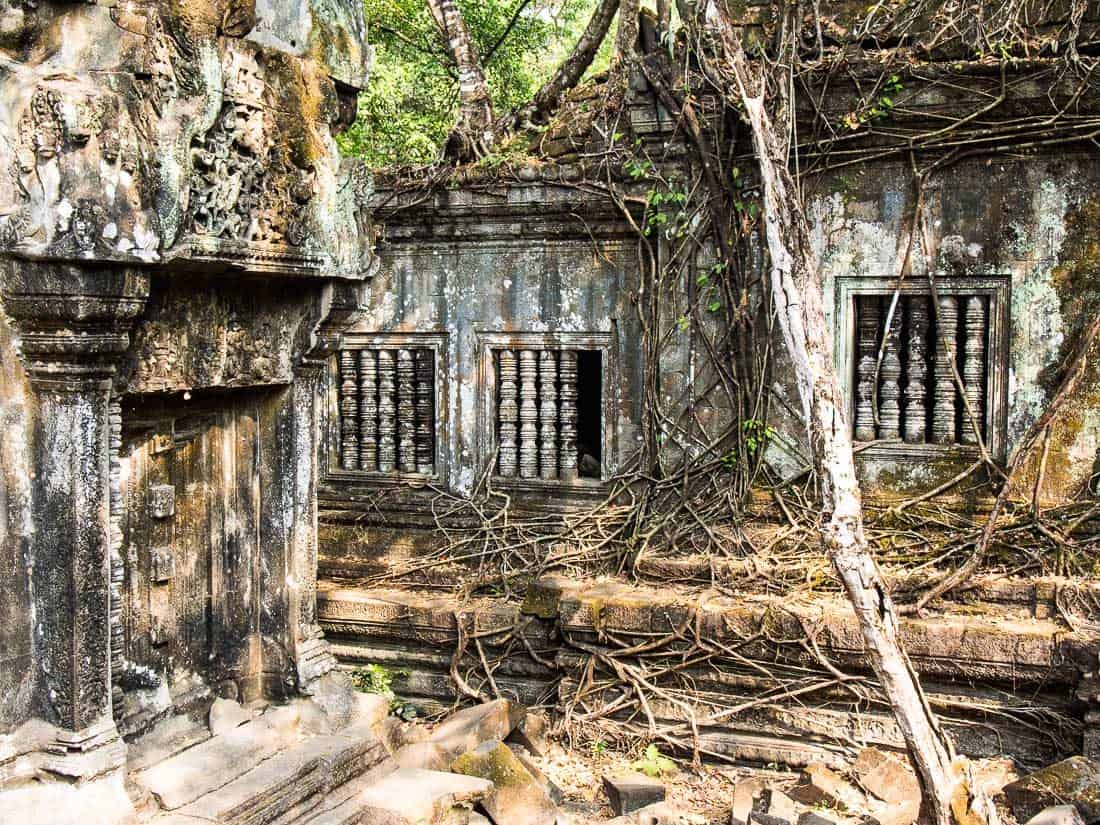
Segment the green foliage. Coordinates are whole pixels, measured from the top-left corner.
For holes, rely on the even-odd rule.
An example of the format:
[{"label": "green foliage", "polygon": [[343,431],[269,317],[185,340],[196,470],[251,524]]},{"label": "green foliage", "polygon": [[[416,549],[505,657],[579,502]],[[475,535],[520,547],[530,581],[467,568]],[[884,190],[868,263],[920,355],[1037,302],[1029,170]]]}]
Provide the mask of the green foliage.
[{"label": "green foliage", "polygon": [[[361,157],[374,167],[401,164],[422,164],[436,161],[456,117],[458,93],[453,63],[432,19],[425,0],[363,0],[369,38],[376,50],[370,84],[360,97],[358,121],[339,139],[343,153]],[[496,114],[501,115],[527,102],[567,55],[582,32],[595,5],[593,0],[476,0],[459,0],[459,5],[483,62]],[[605,67],[609,58],[605,48],[592,70]],[[509,25],[522,5],[522,10],[510,30]]]},{"label": "green foliage", "polygon": [[632,769],[653,778],[659,778],[676,774],[678,769],[672,760],[662,755],[656,744],[649,744],[643,754],[643,758],[632,763]]},{"label": "green foliage", "polygon": [[354,687],[361,692],[380,695],[388,701],[390,712],[408,721],[416,717],[418,712],[415,706],[398,698],[393,688],[393,680],[409,676],[407,670],[392,671],[380,664],[371,663],[361,667],[351,670],[351,678]]}]

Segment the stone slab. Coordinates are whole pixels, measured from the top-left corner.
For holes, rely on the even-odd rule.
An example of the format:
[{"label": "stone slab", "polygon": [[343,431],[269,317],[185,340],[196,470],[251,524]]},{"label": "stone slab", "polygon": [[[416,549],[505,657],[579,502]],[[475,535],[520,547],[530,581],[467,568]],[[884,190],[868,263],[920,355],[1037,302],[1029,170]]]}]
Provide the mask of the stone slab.
[{"label": "stone slab", "polygon": [[357,799],[364,813],[363,825],[451,825],[459,820],[453,813],[455,809],[467,812],[490,793],[493,787],[492,782],[469,776],[414,769],[399,769],[364,791]]},{"label": "stone slab", "polygon": [[1005,786],[1004,793],[1018,821],[1025,822],[1038,814],[1046,808],[1069,803],[1074,805],[1088,825],[1100,821],[1100,765],[1077,755],[1042,769]]},{"label": "stone slab", "polygon": [[602,776],[603,788],[612,809],[617,817],[665,800],[666,792],[664,784],[657,780],[636,772],[628,772]]},{"label": "stone slab", "polygon": [[557,817],[557,808],[546,789],[509,748],[500,740],[489,740],[454,760],[451,766],[452,772],[481,778],[492,782],[493,788],[482,801],[482,806],[491,819],[498,824],[515,822],[527,825],[554,825]]}]

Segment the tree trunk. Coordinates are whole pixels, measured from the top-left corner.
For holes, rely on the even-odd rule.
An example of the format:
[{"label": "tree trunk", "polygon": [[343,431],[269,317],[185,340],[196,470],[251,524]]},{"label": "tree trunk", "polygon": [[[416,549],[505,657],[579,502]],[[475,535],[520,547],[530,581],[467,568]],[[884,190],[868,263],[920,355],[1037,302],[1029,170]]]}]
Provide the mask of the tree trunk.
[{"label": "tree trunk", "polygon": [[489,89],[478,54],[457,4],[457,0],[427,0],[429,8],[455,62],[458,76],[460,105],[458,122],[448,139],[445,151],[446,157],[463,162],[473,160],[489,152],[495,142],[494,121]]},{"label": "tree trunk", "polygon": [[856,476],[847,414],[834,361],[833,334],[826,323],[818,260],[810,244],[808,224],[787,167],[787,153],[764,106],[763,77],[755,77],[722,3],[716,3],[718,29],[752,133],[761,176],[766,237],[772,263],[772,286],[780,327],[793,362],[806,417],[815,468],[823,491],[823,512],[827,519],[821,537],[857,616],[865,644],[921,780],[925,817],[936,825],[951,825],[953,800],[960,785],[953,771],[949,745],[925,700],[914,671],[900,643],[897,613],[873,557],[869,553],[862,525],[861,493]]},{"label": "tree trunk", "polygon": [[621,0],[601,0],[589,21],[588,25],[570,54],[553,75],[538,91],[530,102],[514,113],[508,120],[508,130],[513,130],[544,124],[559,105],[563,95],[577,84],[594,59],[608,32]]},{"label": "tree trunk", "polygon": [[619,12],[619,20],[616,38],[616,52],[620,65],[627,66],[632,62],[637,53],[637,44],[639,33],[639,26],[640,0],[621,0]]}]

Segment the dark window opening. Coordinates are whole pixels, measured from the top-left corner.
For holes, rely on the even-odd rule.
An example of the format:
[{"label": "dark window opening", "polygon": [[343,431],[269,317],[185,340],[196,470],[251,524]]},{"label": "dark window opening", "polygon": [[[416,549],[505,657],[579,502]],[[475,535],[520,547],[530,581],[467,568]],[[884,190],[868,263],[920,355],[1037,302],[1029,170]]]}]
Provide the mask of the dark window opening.
[{"label": "dark window opening", "polygon": [[598,479],[602,477],[602,448],[603,442],[602,419],[602,355],[600,351],[579,351],[577,361],[578,386],[577,414],[578,473],[580,477]]},{"label": "dark window opening", "polygon": [[500,349],[493,352],[493,363],[496,373],[495,398],[496,474],[500,477],[547,481],[570,482],[580,478],[600,480],[603,476],[603,357],[601,351],[551,347],[535,348]]}]

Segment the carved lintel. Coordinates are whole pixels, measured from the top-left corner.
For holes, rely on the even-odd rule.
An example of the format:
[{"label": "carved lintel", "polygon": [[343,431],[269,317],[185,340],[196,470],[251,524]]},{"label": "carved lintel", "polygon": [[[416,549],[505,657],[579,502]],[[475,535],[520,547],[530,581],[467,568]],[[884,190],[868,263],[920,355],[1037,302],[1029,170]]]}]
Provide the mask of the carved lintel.
[{"label": "carved lintel", "polygon": [[518,469],[518,422],[519,418],[518,395],[518,363],[515,353],[509,349],[499,353],[499,399],[498,403],[499,445],[498,473],[505,478],[515,477]]}]

